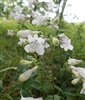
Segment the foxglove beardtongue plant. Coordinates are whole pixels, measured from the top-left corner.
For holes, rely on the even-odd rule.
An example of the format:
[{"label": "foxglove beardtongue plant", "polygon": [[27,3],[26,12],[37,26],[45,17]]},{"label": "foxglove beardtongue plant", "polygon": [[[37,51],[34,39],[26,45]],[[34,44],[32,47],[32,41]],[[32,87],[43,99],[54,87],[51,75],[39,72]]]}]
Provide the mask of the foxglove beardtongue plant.
[{"label": "foxglove beardtongue plant", "polygon": [[[49,93],[53,93],[51,94],[53,96],[53,99],[51,98],[53,100],[55,99],[55,93],[58,93],[61,91],[61,89],[59,89],[61,87],[57,88],[57,81],[55,82],[57,76],[59,76],[60,72],[62,70],[61,67],[63,64],[59,64],[60,60],[63,60],[59,58],[60,51],[57,53],[57,50],[55,46],[60,45],[61,48],[63,48],[65,51],[68,51],[68,50],[73,50],[73,45],[71,44],[71,39],[68,38],[65,34],[60,34],[58,35],[58,39],[56,38],[57,36],[54,36],[56,34],[55,31],[60,30],[58,26],[59,26],[59,23],[60,21],[59,20],[61,19],[59,18],[59,13],[57,13],[59,8],[59,4],[56,2],[60,0],[54,0],[57,4],[54,3],[53,0],[27,0],[28,3],[28,6],[25,8],[23,6],[22,8],[20,6],[17,5],[10,14],[11,17],[13,17],[16,21],[19,21],[19,24],[22,23],[23,25],[20,26],[20,29],[21,29],[22,26],[22,30],[20,30],[17,32],[17,35],[19,37],[19,42],[18,42],[18,45],[22,46],[23,45],[24,46],[24,49],[26,52],[30,54],[27,54],[27,55],[25,54],[23,56],[26,55],[25,59],[27,59],[27,60],[24,60],[24,59],[20,60],[20,62],[19,62],[21,64],[22,68],[26,70],[25,68],[29,67],[31,65],[36,67],[33,68],[33,67],[31,67],[32,68],[24,72],[24,73],[20,74],[19,79],[20,82],[22,82],[24,85],[22,86],[22,94],[21,94],[21,99],[20,100],[44,100],[42,98],[33,98],[33,97],[39,96],[37,95],[38,93],[36,93],[34,95],[32,93],[34,93],[38,89],[39,92],[39,95],[41,95],[44,96],[45,100],[47,100],[48,98],[45,98],[46,96],[51,97],[51,96],[48,96]],[[72,69],[72,73],[75,75],[76,78],[71,81],[72,84],[74,84],[74,85],[78,83],[78,81],[81,81],[82,79],[83,85],[82,85],[82,88],[80,92],[81,94],[85,94],[85,69],[80,67],[76,67],[74,65],[75,65],[83,61],[82,60],[72,59],[72,58],[69,58],[67,62],[68,66],[70,66],[70,69]],[[39,67],[39,73],[37,75],[35,75],[35,77],[33,77],[31,76],[35,70],[36,71],[38,69],[38,66],[41,66]],[[45,85],[47,86],[51,84],[52,87],[50,87],[50,90],[54,90],[52,92],[48,92],[49,90],[48,88],[46,91],[44,90],[45,89]],[[48,49],[48,52],[46,52],[46,55],[44,55],[45,51],[49,47],[49,44],[47,42],[48,41],[50,44],[53,44],[50,46],[51,48]],[[26,95],[33,95],[33,97],[24,97],[22,96],[23,93],[26,96]],[[10,31],[8,32],[8,35],[12,36],[13,34],[12,31]],[[39,31],[32,31],[32,30],[30,30],[30,28],[32,28],[33,25],[33,29],[36,28],[35,30],[39,30]],[[59,73],[56,75],[56,72],[55,69],[59,69],[57,72],[59,71]],[[50,75],[50,77],[45,77],[45,75],[49,74]],[[42,28],[46,26],[47,27],[47,30],[45,31],[44,28]],[[28,92],[27,90],[29,90],[29,93],[26,94],[23,91],[24,90],[25,92]],[[40,86],[37,89],[36,86],[33,86],[37,84],[37,86]],[[60,84],[61,80],[58,81],[58,84]],[[27,10],[24,12],[23,8]],[[46,35],[48,37],[48,39],[45,38]],[[55,60],[56,58],[59,58],[59,60]],[[29,29],[23,29],[29,27]],[[38,55],[44,55],[44,56],[38,56]],[[29,27],[30,24],[32,25],[31,27]],[[23,25],[25,26],[26,25],[27,27],[23,27]],[[50,34],[51,32],[53,32],[53,34]],[[61,79],[61,74],[59,78]],[[28,82],[25,84],[23,82]],[[43,83],[46,81],[46,84]],[[27,23],[28,23],[28,26],[27,26]],[[44,36],[44,33],[45,33],[45,36]],[[54,50],[53,47],[55,47]],[[59,69],[59,66],[60,66],[60,69]],[[57,95],[57,98],[59,94]],[[50,84],[47,83],[49,82]],[[61,96],[59,96],[60,97],[62,98]],[[47,33],[45,33],[47,31]],[[57,56],[56,54],[58,54]],[[49,58],[47,58],[48,56]],[[47,61],[45,61],[46,59]],[[46,74],[44,75],[44,73]],[[56,77],[54,77],[56,75]],[[29,79],[29,81],[27,81]],[[29,90],[30,88],[31,90]],[[52,18],[51,15],[52,15]],[[40,34],[37,34],[40,33]],[[50,40],[51,40],[51,43]],[[49,87],[46,87],[49,88]],[[57,89],[57,92],[56,89]],[[59,90],[59,92],[58,91]]]},{"label": "foxglove beardtongue plant", "polygon": [[24,48],[27,53],[32,52],[30,53],[35,52],[39,55],[43,55],[45,51],[44,52],[44,48],[47,48],[48,46],[48,45],[42,37],[38,37],[38,35],[36,33],[33,38],[31,35],[28,35],[28,40],[29,44],[24,47],[26,48]]},{"label": "foxglove beardtongue plant", "polygon": [[58,34],[60,41],[60,46],[62,49],[63,47],[65,51],[69,50],[73,50],[73,46],[71,44],[71,40],[64,34],[60,34],[59,36]]},{"label": "foxglove beardtongue plant", "polygon": [[19,81],[22,82],[23,82],[29,79],[34,71],[39,67],[37,66],[35,66],[35,67],[29,70],[28,70],[19,76]]}]

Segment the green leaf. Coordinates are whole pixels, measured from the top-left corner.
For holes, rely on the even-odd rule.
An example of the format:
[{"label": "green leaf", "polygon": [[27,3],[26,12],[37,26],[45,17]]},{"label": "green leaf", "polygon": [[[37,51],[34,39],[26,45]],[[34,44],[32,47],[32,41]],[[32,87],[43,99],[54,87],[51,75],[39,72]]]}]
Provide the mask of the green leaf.
[{"label": "green leaf", "polygon": [[36,80],[35,80],[33,85],[32,85],[35,89],[42,90],[42,83],[40,81]]},{"label": "green leaf", "polygon": [[55,89],[56,89],[63,93],[62,89],[60,87],[56,85],[54,85]]},{"label": "green leaf", "polygon": [[47,82],[43,84],[43,88],[44,92],[48,93],[52,92],[52,87],[53,89],[52,84],[53,83],[49,83]]},{"label": "green leaf", "polygon": [[23,83],[23,89],[32,87],[39,90],[42,90],[42,83],[39,81],[35,79],[31,79],[30,77],[30,79]]},{"label": "green leaf", "polygon": [[55,95],[54,96],[54,97],[52,95],[48,95],[45,99],[46,100],[53,100],[53,97],[54,99],[55,100],[60,100],[61,98],[61,96]]},{"label": "green leaf", "polygon": [[3,69],[0,71],[0,73],[5,71],[12,70],[17,70],[17,67],[11,67]]},{"label": "green leaf", "polygon": [[77,96],[76,92],[75,95],[73,91],[73,93],[71,92],[64,92],[65,95],[73,96]]}]

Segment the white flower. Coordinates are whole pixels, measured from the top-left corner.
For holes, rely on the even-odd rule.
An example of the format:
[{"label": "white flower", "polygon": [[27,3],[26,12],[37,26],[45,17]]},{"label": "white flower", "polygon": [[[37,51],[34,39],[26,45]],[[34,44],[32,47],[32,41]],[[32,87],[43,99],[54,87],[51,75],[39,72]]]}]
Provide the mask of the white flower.
[{"label": "white flower", "polygon": [[26,17],[23,13],[22,15],[22,8],[18,5],[16,5],[13,10],[14,11],[10,13],[10,17],[14,18],[16,21],[22,20]]},{"label": "white flower", "polygon": [[18,45],[21,45],[29,43],[28,42],[28,40],[27,39],[19,38],[20,42],[19,40]]},{"label": "white flower", "polygon": [[68,60],[68,64],[71,65],[75,65],[83,61],[81,60],[80,60],[69,58]]},{"label": "white flower", "polygon": [[42,98],[38,98],[28,97],[24,97],[22,95],[20,100],[44,100]]},{"label": "white flower", "polygon": [[28,35],[28,40],[30,44],[26,45],[24,49],[25,49],[25,51],[29,53],[30,52],[35,52],[40,55],[43,55],[44,53],[44,48],[47,48],[47,44],[46,44],[44,39],[40,37],[38,39],[38,35],[36,33],[33,38],[31,35]]},{"label": "white flower", "polygon": [[21,20],[25,18],[25,15],[20,13],[15,13],[15,16],[12,17],[17,21]]},{"label": "white flower", "polygon": [[18,5],[16,5],[13,10],[16,12],[21,12],[22,10],[22,8]]},{"label": "white flower", "polygon": [[78,83],[79,79],[80,78],[76,78],[74,79],[70,82],[74,85]]},{"label": "white flower", "polygon": [[29,8],[32,8],[34,4],[35,6],[37,3],[37,1],[36,0],[35,0],[28,1],[29,5],[28,3]]},{"label": "white flower", "polygon": [[39,32],[40,31],[36,31],[26,30],[21,30],[17,32],[17,36],[20,38],[27,38],[29,34],[34,35],[34,34],[38,34]]},{"label": "white flower", "polygon": [[83,82],[82,89],[81,88],[80,94],[85,94],[85,82]]},{"label": "white flower", "polygon": [[40,13],[36,10],[37,11],[33,11],[32,10],[31,15],[33,18],[37,18],[37,15],[38,17]]},{"label": "white flower", "polygon": [[32,74],[38,67],[39,66],[35,66],[35,67],[29,70],[28,70],[19,76],[19,81],[22,82],[27,81],[25,80],[29,79]]},{"label": "white flower", "polygon": [[85,79],[85,68],[78,67],[70,66],[71,69],[74,70],[79,73],[80,76]]},{"label": "white flower", "polygon": [[17,12],[11,12],[10,15],[10,17],[14,18],[16,21],[23,20],[25,17],[25,15],[21,13]]},{"label": "white flower", "polygon": [[42,16],[37,16],[32,22],[32,24],[38,24],[36,25],[44,24],[46,20],[46,17]]},{"label": "white flower", "polygon": [[6,33],[10,36],[13,36],[15,34],[13,30],[8,30],[8,33]]},{"label": "white flower", "polygon": [[59,34],[60,42],[60,46],[62,49],[63,47],[66,52],[68,49],[73,50],[73,46],[69,43],[71,43],[71,41],[68,37],[63,34],[61,34],[60,36]]}]

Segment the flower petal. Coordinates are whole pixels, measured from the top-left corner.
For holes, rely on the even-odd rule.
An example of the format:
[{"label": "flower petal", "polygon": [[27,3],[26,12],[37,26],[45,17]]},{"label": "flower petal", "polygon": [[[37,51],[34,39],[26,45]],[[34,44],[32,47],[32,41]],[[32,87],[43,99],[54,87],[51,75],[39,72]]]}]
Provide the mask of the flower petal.
[{"label": "flower petal", "polygon": [[36,47],[36,51],[39,55],[43,55],[44,53],[44,46],[42,46],[40,45],[37,49]]},{"label": "flower petal", "polygon": [[33,50],[30,45],[26,45],[24,48],[24,49],[27,53],[32,52],[33,52]]},{"label": "flower petal", "polygon": [[29,33],[28,38],[29,43],[33,42],[33,38]]}]

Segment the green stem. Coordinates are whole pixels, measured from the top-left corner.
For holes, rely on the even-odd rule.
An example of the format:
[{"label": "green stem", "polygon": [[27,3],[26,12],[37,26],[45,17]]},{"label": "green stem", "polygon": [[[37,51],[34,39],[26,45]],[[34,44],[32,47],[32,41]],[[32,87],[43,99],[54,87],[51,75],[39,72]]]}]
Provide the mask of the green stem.
[{"label": "green stem", "polygon": [[52,84],[53,90],[53,100],[54,100],[54,69],[52,65],[52,78],[53,86]]}]

